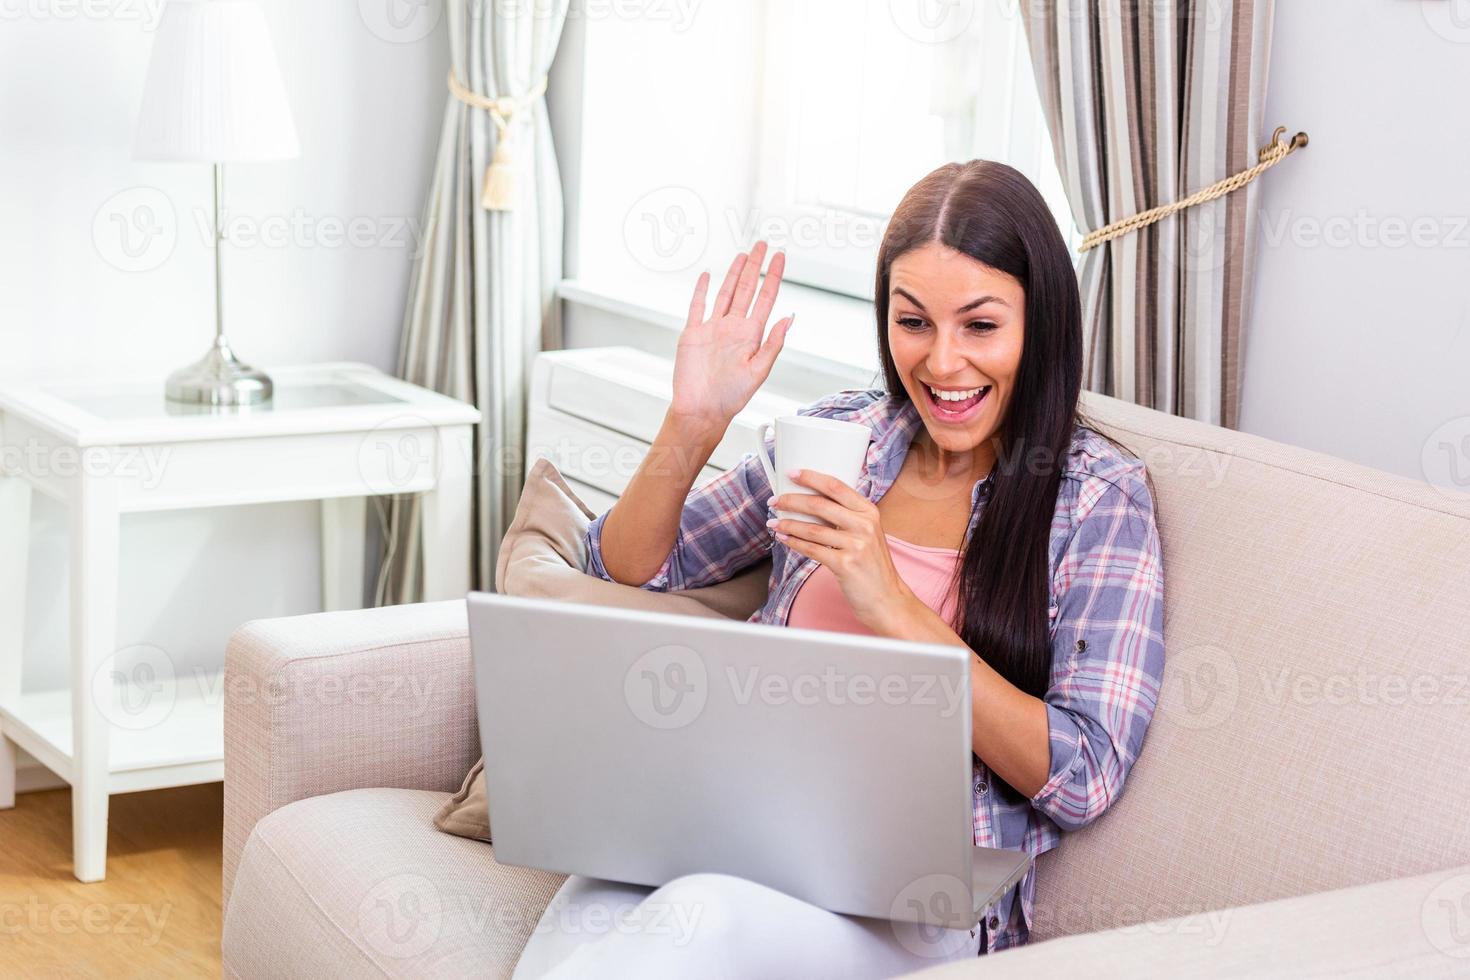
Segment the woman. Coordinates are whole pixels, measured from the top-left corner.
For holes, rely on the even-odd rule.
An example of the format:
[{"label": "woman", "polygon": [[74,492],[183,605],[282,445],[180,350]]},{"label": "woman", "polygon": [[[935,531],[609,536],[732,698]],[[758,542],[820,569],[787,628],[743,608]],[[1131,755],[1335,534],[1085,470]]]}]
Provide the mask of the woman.
[{"label": "woman", "polygon": [[[779,321],[762,342],[785,262],[777,253],[757,295],[764,243],[735,259],[706,318],[707,273],[699,278],[676,356],[673,402],[651,452],[616,505],[588,528],[589,574],[653,590],[686,589],[722,581],[769,555],[773,560],[768,602],[752,619],[967,646],[972,657],[974,842],[1039,854],[1100,815],[1119,796],[1153,713],[1163,667],[1161,554],[1144,467],[1078,420],[1082,336],[1078,289],[1067,248],[1038,191],[1014,169],[986,161],[941,166],[908,191],[888,226],[878,257],[875,304],[885,389],[839,392],[802,413],[865,423],[875,431],[864,474],[855,489],[828,475],[802,470],[792,478],[816,494],[775,497],[754,455],[691,494],[693,481],[733,418],[768,376],[792,320]],[[931,929],[833,914],[753,883],[721,875],[692,875],[655,891],[573,877],[557,894],[521,959],[516,976],[885,976],[1025,942],[1030,928],[1035,869],[973,930]],[[817,516],[824,524],[773,519],[772,507]],[[600,930],[575,924],[597,908],[611,925]]]}]

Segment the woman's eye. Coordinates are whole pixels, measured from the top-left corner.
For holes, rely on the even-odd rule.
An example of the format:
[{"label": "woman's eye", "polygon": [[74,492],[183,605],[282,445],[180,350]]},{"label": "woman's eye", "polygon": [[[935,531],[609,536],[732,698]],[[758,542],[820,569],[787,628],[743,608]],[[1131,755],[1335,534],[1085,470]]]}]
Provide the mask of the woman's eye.
[{"label": "woman's eye", "polygon": [[997,329],[998,325],[992,321],[974,321],[967,325],[976,332],[987,333]]},{"label": "woman's eye", "polygon": [[896,322],[903,328],[910,331],[917,331],[923,329],[925,325],[923,320],[916,317],[899,317]]}]

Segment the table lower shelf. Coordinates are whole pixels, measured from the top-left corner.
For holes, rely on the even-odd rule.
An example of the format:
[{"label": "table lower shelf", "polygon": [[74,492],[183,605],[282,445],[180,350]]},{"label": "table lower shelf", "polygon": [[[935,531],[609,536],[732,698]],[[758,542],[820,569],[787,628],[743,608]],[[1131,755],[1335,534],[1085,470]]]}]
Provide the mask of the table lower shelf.
[{"label": "table lower shelf", "polygon": [[[154,708],[158,718],[143,714],[133,717],[122,714],[109,727],[109,793],[133,792],[223,780],[223,728],[224,686],[220,673],[204,673],[176,686],[165,710]],[[11,703],[0,704],[0,732],[62,778],[72,783],[72,750],[71,691],[64,689],[24,693]]]}]

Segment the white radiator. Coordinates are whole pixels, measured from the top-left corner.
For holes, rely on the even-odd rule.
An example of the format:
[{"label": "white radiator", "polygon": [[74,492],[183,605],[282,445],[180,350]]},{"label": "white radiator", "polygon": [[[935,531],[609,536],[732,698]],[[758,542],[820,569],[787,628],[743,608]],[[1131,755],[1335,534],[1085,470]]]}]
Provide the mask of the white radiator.
[{"label": "white radiator", "polygon": [[[534,363],[528,413],[528,463],[538,457],[549,458],[587,505],[600,514],[621,494],[652,443],[671,401],[673,362],[632,348],[606,347],[549,352],[539,355]],[[756,427],[780,415],[792,414],[800,405],[795,400],[760,391],[730,427],[695,484],[704,482],[735,464],[746,453],[756,450]]]}]

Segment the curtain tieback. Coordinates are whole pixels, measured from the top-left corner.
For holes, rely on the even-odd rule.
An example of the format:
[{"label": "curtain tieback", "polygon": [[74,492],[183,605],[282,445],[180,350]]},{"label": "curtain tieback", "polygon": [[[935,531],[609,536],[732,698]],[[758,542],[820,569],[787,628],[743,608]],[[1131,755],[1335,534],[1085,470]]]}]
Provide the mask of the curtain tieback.
[{"label": "curtain tieback", "polygon": [[1109,224],[1085,236],[1079,250],[1085,252],[1114,239],[1149,226],[1188,208],[1215,200],[1244,187],[1299,149],[1308,146],[1308,135],[1301,131],[1289,140],[1282,139],[1287,127],[1277,127],[1270,143],[1259,151],[1257,165],[1218,182],[1182,200],[1154,208]]},{"label": "curtain tieback", "polygon": [[515,162],[513,154],[512,123],[517,113],[528,109],[546,93],[547,76],[543,75],[530,90],[520,96],[504,96],[492,99],[479,95],[461,83],[451,68],[448,77],[448,87],[455,97],[469,106],[487,111],[495,122],[497,133],[496,147],[484,177],[481,202],[484,209],[504,211],[514,207],[515,176]]}]

